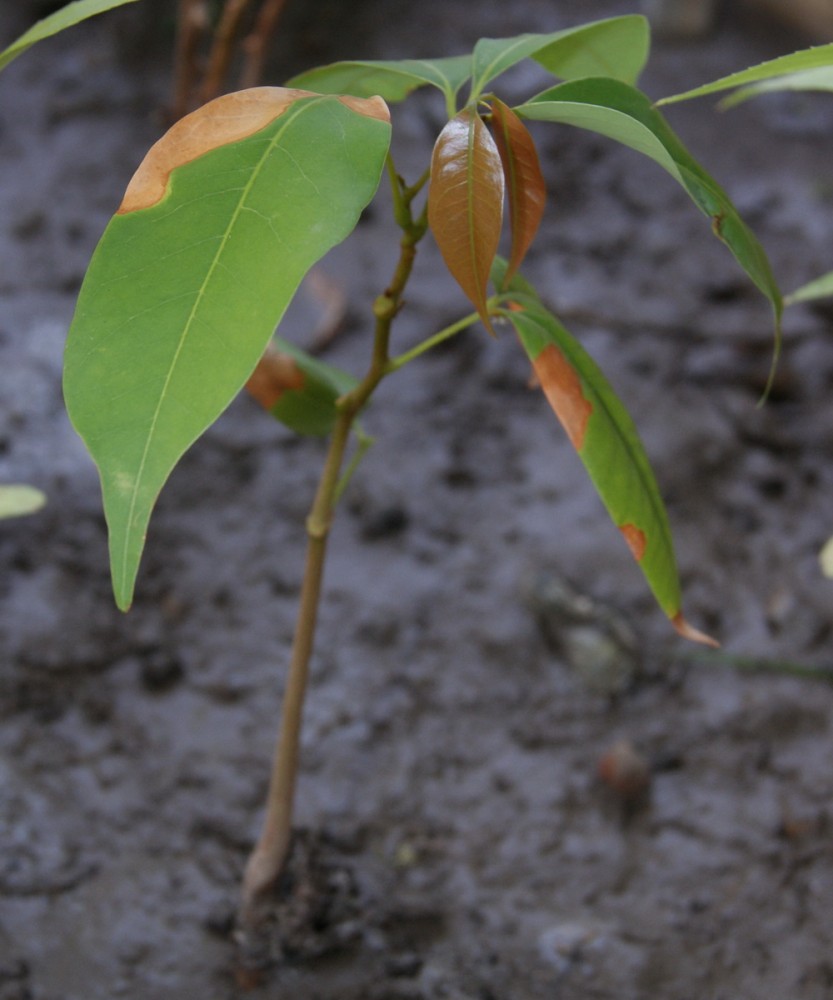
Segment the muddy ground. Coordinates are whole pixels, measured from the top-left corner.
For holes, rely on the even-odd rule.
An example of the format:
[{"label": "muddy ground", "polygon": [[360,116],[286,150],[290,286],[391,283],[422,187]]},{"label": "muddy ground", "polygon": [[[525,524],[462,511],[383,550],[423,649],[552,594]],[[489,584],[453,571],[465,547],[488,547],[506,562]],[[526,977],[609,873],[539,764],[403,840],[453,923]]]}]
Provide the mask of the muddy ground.
[{"label": "muddy ground", "polygon": [[[756,409],[772,348],[768,308],[676,185],[652,164],[601,139],[566,129],[539,130],[552,196],[550,218],[528,270],[599,361],[636,418],[669,506],[691,621],[719,636],[732,660],[706,658],[672,634],[542,399],[528,388],[528,367],[508,333],[493,341],[478,327],[387,383],[366,422],[377,442],[352,486],[334,534],[305,729],[293,895],[274,946],[280,966],[248,994],[236,982],[231,930],[241,869],[258,827],[302,565],[304,520],[323,451],[320,442],[296,439],[241,397],[189,453],[159,500],[132,613],[112,607],[96,474],[61,409],[61,349],[85,264],[135,165],[158,134],[170,77],[170,25],[140,4],[35,48],[0,77],[0,480],[33,482],[50,496],[43,513],[0,526],[0,992],[2,1000],[306,998],[320,1000],[694,1000],[820,1000],[833,996],[833,792],[832,583],[821,578],[816,553],[833,528],[832,312],[798,307],[788,315],[784,357],[772,401]],[[788,290],[833,266],[833,100],[764,100],[719,117],[708,101],[672,109],[670,119],[755,226]],[[394,5],[374,0],[350,7],[322,1],[288,16],[274,81],[331,57],[454,54],[480,36],[553,29],[588,19],[581,1]],[[806,44],[730,3],[708,42],[658,44],[643,86],[657,97]],[[391,255],[385,197],[323,269],[348,292],[347,320],[324,357],[360,372],[368,347],[368,299],[386,284]],[[427,245],[396,334],[402,349],[466,310]],[[394,113],[400,169],[417,176],[440,120],[441,106],[430,97]],[[650,768],[649,793],[625,804],[597,777],[600,756],[625,740]],[[580,632],[560,608],[566,580],[591,610]],[[36,5],[5,6],[0,31],[7,42]],[[510,95],[546,85],[526,70],[507,82]],[[629,12],[629,3],[598,0],[591,16]],[[635,651],[619,639],[619,614],[630,623]],[[308,335],[297,313],[291,335]]]}]

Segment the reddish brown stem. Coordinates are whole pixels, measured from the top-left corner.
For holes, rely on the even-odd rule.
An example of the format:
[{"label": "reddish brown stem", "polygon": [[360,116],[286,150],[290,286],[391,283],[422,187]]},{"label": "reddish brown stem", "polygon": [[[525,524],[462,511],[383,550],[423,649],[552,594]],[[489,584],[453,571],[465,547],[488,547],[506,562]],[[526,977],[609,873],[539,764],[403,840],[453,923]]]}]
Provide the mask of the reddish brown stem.
[{"label": "reddish brown stem", "polygon": [[238,34],[241,21],[250,4],[250,0],[226,0],[215,34],[200,95],[203,103],[212,99],[222,92],[233,54],[235,40]]},{"label": "reddish brown stem", "polygon": [[191,110],[192,98],[199,72],[198,59],[200,44],[208,26],[208,14],[205,0],[179,0],[173,94],[171,116],[174,122]]},{"label": "reddish brown stem", "polygon": [[286,4],[286,0],[265,0],[259,11],[253,30],[243,41],[245,61],[240,80],[241,89],[256,86],[261,83],[268,44],[275,31],[277,23]]}]

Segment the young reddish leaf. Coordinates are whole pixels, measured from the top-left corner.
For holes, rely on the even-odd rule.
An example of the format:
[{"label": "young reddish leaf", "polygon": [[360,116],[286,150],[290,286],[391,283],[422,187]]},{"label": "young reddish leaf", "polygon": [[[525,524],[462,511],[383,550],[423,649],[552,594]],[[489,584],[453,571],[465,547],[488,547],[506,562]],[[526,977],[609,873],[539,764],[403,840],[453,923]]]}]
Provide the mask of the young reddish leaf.
[{"label": "young reddish leaf", "polygon": [[447,123],[437,140],[433,151],[428,206],[429,224],[449,271],[475,306],[484,324],[493,333],[486,303],[486,290],[491,268],[496,254],[501,231],[504,191],[503,168],[495,142],[475,109],[467,108]]},{"label": "young reddish leaf", "polygon": [[675,628],[685,638],[715,646],[714,640],[690,626],[682,615],[680,587],[668,518],[653,473],[631,418],[598,367],[578,343],[533,293],[525,290],[518,292],[506,313],[530,359],[542,389],[576,449],[598,493],[640,567],[659,604]]},{"label": "young reddish leaf", "polygon": [[503,165],[508,195],[512,238],[511,249],[505,281],[509,280],[518,269],[535,237],[544,213],[546,197],[546,186],[535,147],[531,136],[519,117],[499,99],[495,98],[491,102],[494,136]]}]

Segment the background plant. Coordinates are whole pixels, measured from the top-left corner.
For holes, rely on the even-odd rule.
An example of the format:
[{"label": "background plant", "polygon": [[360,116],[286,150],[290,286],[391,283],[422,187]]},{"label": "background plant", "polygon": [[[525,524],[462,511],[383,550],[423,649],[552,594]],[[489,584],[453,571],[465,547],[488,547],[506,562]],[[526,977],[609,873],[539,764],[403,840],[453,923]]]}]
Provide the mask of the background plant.
[{"label": "background plant", "polygon": [[[307,522],[307,561],[264,830],[246,869],[243,922],[253,926],[289,851],[300,722],[328,537],[335,509],[369,442],[357,421],[381,381],[479,320],[496,336],[513,329],[552,408],[561,422],[664,613],[684,637],[712,643],[685,620],[668,518],[647,458],[626,409],[588,354],[518,271],[543,219],[546,191],[527,120],[565,123],[605,135],[648,156],[675,178],[773,307],[777,338],[783,302],[764,252],[720,185],[698,164],[636,83],[649,53],[648,25],[640,16],[625,16],[557,32],[479,41],[471,53],[452,58],[342,62],[300,75],[283,88],[257,88],[219,98],[180,121],[153,147],[135,175],[89,266],[67,345],[64,385],[68,411],[99,467],[107,519],[114,593],[121,609],[130,607],[149,519],[159,491],[182,454],[217,418],[244,384],[279,419],[299,432],[329,436],[328,454]],[[388,282],[371,306],[374,332],[367,369],[360,377],[328,367],[285,341],[268,342],[304,275],[328,249],[346,239],[385,173],[400,235],[399,254]],[[392,349],[392,331],[420,244],[429,228],[474,311],[399,354]],[[390,105],[422,87],[435,88],[444,100],[447,122],[436,139],[430,165],[412,182],[401,177],[390,153]],[[502,73],[529,58],[561,82],[510,108],[490,87]],[[505,199],[509,206],[511,244],[507,260],[497,256]]]},{"label": "background plant", "polygon": [[[136,0],[77,0],[40,21],[0,52],[0,71],[6,67],[33,45],[93,16]],[[0,484],[0,519],[35,513],[46,503],[44,494],[32,486],[21,484]]]},{"label": "background plant", "polygon": [[[747,69],[661,100],[658,104],[669,104],[730,90],[734,92],[723,99],[720,106],[724,109],[729,109],[757,96],[787,91],[812,91],[833,92],[833,43],[803,50],[767,61]],[[812,301],[833,296],[833,270],[806,282],[784,299],[786,305]],[[819,555],[820,566],[825,576],[833,578],[833,536],[823,547]]]}]

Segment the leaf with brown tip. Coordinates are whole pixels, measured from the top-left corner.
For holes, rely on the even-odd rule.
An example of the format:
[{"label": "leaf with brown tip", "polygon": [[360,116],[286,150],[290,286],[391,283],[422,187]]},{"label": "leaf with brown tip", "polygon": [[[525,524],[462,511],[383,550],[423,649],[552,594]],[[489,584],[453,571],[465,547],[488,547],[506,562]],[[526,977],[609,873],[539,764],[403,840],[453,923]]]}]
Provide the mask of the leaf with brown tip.
[{"label": "leaf with brown tip", "polygon": [[504,177],[500,155],[489,131],[474,108],[466,108],[446,124],[438,138],[433,151],[428,206],[429,225],[450,273],[474,305],[487,329],[494,333],[488,314],[486,293],[490,272],[497,250],[502,224]]},{"label": "leaf with brown tip", "polygon": [[509,204],[512,241],[505,281],[510,280],[524,259],[534,239],[543,217],[546,199],[546,187],[535,145],[529,132],[519,117],[505,104],[496,97],[491,100],[494,137],[503,165]]}]

